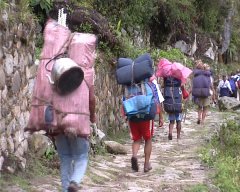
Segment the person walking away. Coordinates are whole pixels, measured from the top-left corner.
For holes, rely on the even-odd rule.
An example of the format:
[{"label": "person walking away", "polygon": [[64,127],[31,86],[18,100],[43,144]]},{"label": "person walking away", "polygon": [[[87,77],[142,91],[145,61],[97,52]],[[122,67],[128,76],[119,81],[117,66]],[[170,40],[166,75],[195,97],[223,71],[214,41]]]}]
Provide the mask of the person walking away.
[{"label": "person walking away", "polygon": [[[146,120],[139,118],[137,120],[133,118],[134,119],[128,119],[129,127],[130,127],[131,139],[133,140],[132,145],[132,151],[131,166],[132,170],[136,171],[137,172],[139,171],[138,158],[137,159],[139,148],[140,150],[141,143],[143,138],[145,142],[144,145],[144,159],[145,157],[144,164],[144,172],[149,172],[152,168],[150,162],[150,158],[152,150],[152,140],[154,124],[154,118],[150,120]],[[159,126],[160,128],[163,124],[163,118],[161,106],[160,104],[163,102],[163,97],[160,91],[159,92],[155,92],[152,94],[158,94],[158,100],[160,100],[155,103],[159,103],[158,108],[159,106]],[[150,84],[153,88],[156,84],[151,81],[149,81],[149,86]]]},{"label": "person walking away", "polygon": [[236,83],[238,78],[239,77],[233,74],[235,73],[231,73],[231,75],[229,79],[230,87],[231,85],[232,94],[229,96],[236,98],[237,98],[237,94],[238,92]]},{"label": "person walking away", "polygon": [[[213,84],[211,80],[211,73],[209,69],[208,65],[204,65],[201,60],[198,60],[196,63],[196,69],[193,70],[192,87],[192,95],[194,98],[194,102],[198,107],[198,117],[197,124],[204,124],[204,123],[210,102],[210,97],[211,95],[214,97],[215,93],[214,94],[214,89]],[[215,99],[213,97],[213,99],[214,101]]]},{"label": "person walking away", "polygon": [[73,192],[78,191],[80,182],[81,182],[85,174],[88,164],[89,142],[89,137],[91,132],[90,123],[96,123],[95,108],[95,100],[94,81],[95,73],[94,66],[96,55],[95,51],[96,47],[97,38],[94,34],[86,33],[74,33],[74,35],[69,46],[68,53],[70,58],[76,62],[80,66],[84,73],[84,80],[77,90],[70,94],[62,97],[54,93],[53,101],[53,105],[58,109],[63,112],[67,111],[59,126],[64,127],[64,131],[55,137],[55,141],[60,161],[61,178],[63,191]]},{"label": "person walking away", "polygon": [[219,97],[223,97],[225,96],[230,97],[231,94],[233,94],[233,92],[229,81],[228,80],[226,75],[223,75],[222,78],[222,80],[220,80],[217,88],[219,95]]},{"label": "person walking away", "polygon": [[169,127],[168,140],[172,140],[173,136],[173,129],[176,121],[177,139],[180,139],[181,128],[182,112],[182,99],[181,84],[181,80],[178,79],[173,77],[167,77],[165,78],[164,79],[164,92],[163,97],[164,95],[164,100],[163,105],[164,103],[164,110],[168,113]]},{"label": "person walking away", "polygon": [[[94,83],[94,65],[96,56],[95,53],[97,37],[93,34],[83,33],[74,33],[73,35],[69,29],[59,24],[54,19],[49,19],[46,24],[44,31],[44,45],[41,55],[41,59],[36,78],[33,94],[29,120],[28,124],[24,131],[36,132],[42,130],[46,131],[46,135],[52,138],[57,150],[60,160],[60,172],[63,192],[74,192],[78,191],[80,183],[86,171],[88,162],[89,142],[89,137],[91,133],[90,122],[96,123],[95,108]],[[74,63],[72,70],[61,72],[61,77],[58,78],[65,83],[57,83],[52,84],[51,77],[51,73],[55,77],[57,70],[54,71],[54,64],[60,64],[60,61],[65,61],[69,61],[61,63],[61,67],[68,69],[66,65],[70,66]],[[67,50],[69,58],[54,58],[61,53],[65,53]],[[68,90],[73,84],[75,88],[70,91],[62,93],[63,90]],[[81,84],[75,85],[81,78]],[[83,73],[79,75],[80,68]]]}]

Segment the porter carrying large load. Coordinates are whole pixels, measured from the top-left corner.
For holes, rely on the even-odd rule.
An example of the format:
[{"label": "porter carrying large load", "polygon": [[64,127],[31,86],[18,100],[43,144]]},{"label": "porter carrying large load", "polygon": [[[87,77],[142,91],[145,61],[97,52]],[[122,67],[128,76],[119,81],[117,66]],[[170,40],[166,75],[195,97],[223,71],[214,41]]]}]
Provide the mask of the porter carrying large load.
[{"label": "porter carrying large load", "polygon": [[49,134],[53,134],[72,132],[77,135],[84,136],[88,136],[90,133],[90,123],[89,118],[90,114],[89,109],[89,87],[94,84],[94,69],[93,67],[96,56],[96,44],[97,38],[94,34],[82,33],[72,33],[68,28],[58,24],[55,20],[49,18],[44,30],[44,44],[33,92],[31,110],[28,124],[25,130],[33,132],[35,131],[44,130]]},{"label": "porter carrying large load", "polygon": [[150,55],[146,53],[133,60],[129,58],[119,58],[116,73],[116,77],[118,84],[124,85],[123,102],[123,107],[124,113],[128,120],[137,122],[141,121],[150,120],[154,120],[157,110],[157,103],[156,99],[154,92],[156,89],[155,84],[149,81],[150,77],[152,77],[153,73],[153,63]]}]

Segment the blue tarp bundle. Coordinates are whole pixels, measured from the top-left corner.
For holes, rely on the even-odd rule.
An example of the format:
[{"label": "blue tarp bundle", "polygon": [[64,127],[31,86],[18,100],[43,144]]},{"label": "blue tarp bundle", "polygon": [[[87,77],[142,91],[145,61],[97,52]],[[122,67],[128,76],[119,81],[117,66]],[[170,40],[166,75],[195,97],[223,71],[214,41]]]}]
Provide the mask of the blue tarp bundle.
[{"label": "blue tarp bundle", "polygon": [[150,54],[146,53],[142,55],[133,60],[129,58],[119,58],[118,60],[116,73],[116,77],[118,84],[127,85],[129,85],[133,83],[138,83],[147,78],[150,78],[153,74],[153,62],[150,56]]}]

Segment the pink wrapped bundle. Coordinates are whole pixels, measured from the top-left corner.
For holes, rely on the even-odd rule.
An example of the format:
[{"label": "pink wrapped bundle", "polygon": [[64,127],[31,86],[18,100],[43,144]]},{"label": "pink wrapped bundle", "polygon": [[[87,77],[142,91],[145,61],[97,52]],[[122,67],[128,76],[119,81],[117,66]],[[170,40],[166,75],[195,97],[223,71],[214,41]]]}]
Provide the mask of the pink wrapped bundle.
[{"label": "pink wrapped bundle", "polygon": [[156,72],[156,76],[161,77],[169,77],[171,76],[176,78],[180,80],[182,84],[186,83],[187,79],[192,72],[193,71],[180,63],[176,62],[173,62],[173,63],[168,60],[164,58],[159,61],[158,67]]},{"label": "pink wrapped bundle", "polygon": [[73,38],[69,46],[69,57],[77,63],[82,69],[84,73],[84,80],[80,86],[75,90],[71,93],[65,96],[61,96],[54,92],[53,97],[53,104],[56,109],[64,113],[63,117],[61,113],[57,116],[58,122],[58,126],[62,128],[65,133],[71,133],[84,136],[88,136],[90,133],[90,122],[89,99],[89,87],[94,86],[94,76],[95,74],[93,66],[95,61],[96,55],[96,40],[97,40],[96,36],[92,34],[78,33],[74,33]]},{"label": "pink wrapped bundle", "polygon": [[[39,65],[34,87],[33,95],[32,100],[32,108],[31,106],[29,121],[27,127],[28,130],[35,131],[39,130],[46,129],[45,114],[45,110],[48,105],[52,105],[52,96],[53,92],[52,90],[52,86],[49,82],[47,75],[50,75],[50,72],[48,70],[51,70],[54,61],[51,61],[47,66],[47,71],[46,68],[46,63],[52,58],[58,54],[63,53],[67,48],[62,46],[67,42],[69,38],[71,33],[69,29],[60,25],[54,20],[51,19],[47,21],[44,31],[44,45],[41,54],[41,60]],[[57,124],[55,117],[51,125],[54,126],[58,125]]]},{"label": "pink wrapped bundle", "polygon": [[92,68],[94,64],[96,56],[96,46],[97,38],[94,34],[86,33],[74,33],[74,35],[70,44],[68,54],[69,52],[69,57],[72,59],[83,68]]}]

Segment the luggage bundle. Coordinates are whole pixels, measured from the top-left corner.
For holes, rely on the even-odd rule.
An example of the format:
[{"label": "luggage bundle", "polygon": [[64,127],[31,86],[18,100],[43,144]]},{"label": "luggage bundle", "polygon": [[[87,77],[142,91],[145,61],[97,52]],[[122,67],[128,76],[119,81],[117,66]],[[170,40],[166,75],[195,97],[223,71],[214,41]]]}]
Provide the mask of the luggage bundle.
[{"label": "luggage bundle", "polygon": [[117,66],[116,75],[117,83],[123,85],[130,85],[135,83],[139,83],[143,80],[147,78],[150,78],[153,74],[153,62],[150,56],[150,54],[146,53],[133,60],[129,58],[120,58],[119,57]]},{"label": "luggage bundle", "polygon": [[135,84],[130,86],[125,86],[124,94],[123,99],[123,107],[126,117],[127,115],[128,120],[136,122],[147,120],[153,120],[155,117],[157,111],[156,98],[154,95],[154,85],[152,82],[148,82],[147,79],[139,84]]},{"label": "luggage bundle", "polygon": [[182,99],[181,84],[181,80],[178,79],[173,77],[168,77],[164,79],[164,98],[165,100],[163,102],[164,106],[164,110],[169,113],[181,113],[182,111]]},{"label": "luggage bundle", "polygon": [[157,110],[156,99],[154,91],[157,89],[153,87],[156,86],[148,80],[153,74],[153,62],[149,54],[145,53],[134,60],[127,58],[119,58],[117,67],[116,71],[116,75],[117,83],[124,86],[123,101],[123,109],[126,116],[128,120],[136,122],[148,120],[154,120],[155,116]]},{"label": "luggage bundle", "polygon": [[93,67],[96,56],[96,47],[97,39],[96,35],[88,33],[72,33],[68,28],[58,24],[54,19],[49,19],[46,24],[44,31],[44,45],[42,50],[40,63],[38,70],[34,87],[29,120],[25,130],[33,132],[43,130],[50,134],[54,135],[62,132],[67,133],[69,128],[75,129],[77,135],[88,136],[91,130],[89,118],[90,114],[89,109],[89,87],[93,86],[94,82],[94,67]]}]

